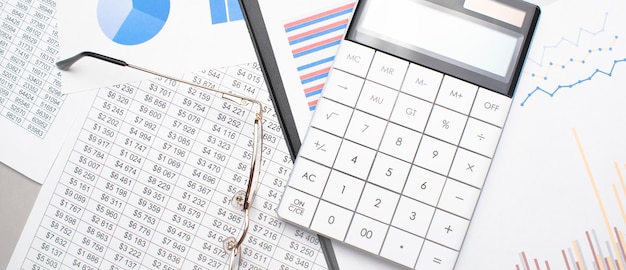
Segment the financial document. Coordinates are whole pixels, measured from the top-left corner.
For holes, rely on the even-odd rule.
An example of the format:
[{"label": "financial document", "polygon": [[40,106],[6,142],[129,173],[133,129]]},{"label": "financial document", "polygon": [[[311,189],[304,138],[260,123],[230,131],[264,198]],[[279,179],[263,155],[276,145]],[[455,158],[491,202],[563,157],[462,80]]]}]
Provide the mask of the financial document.
[{"label": "financial document", "polygon": [[[230,202],[235,191],[245,189],[250,168],[253,122],[247,107],[234,104],[199,88],[166,79],[156,78],[128,84],[121,84],[99,89],[86,118],[73,129],[69,144],[64,147],[49,177],[41,190],[9,265],[9,269],[26,268],[57,269],[70,268],[93,269],[224,269],[229,255],[223,248],[223,238],[241,236],[244,220],[243,212],[233,207]],[[205,70],[185,75],[185,79],[203,85],[246,95],[264,102],[262,178],[251,213],[251,225],[242,247],[241,267],[248,269],[326,269],[324,257],[316,235],[288,224],[278,218],[275,211],[291,170],[292,163],[258,65],[252,63],[225,68]]]},{"label": "financial document", "polygon": [[56,2],[52,0],[10,0],[0,2],[0,115],[0,128],[2,135],[0,142],[0,161],[39,183],[43,182],[75,118],[82,107],[80,101],[86,94],[79,94],[72,96],[63,96],[61,90],[61,75],[55,65],[59,51],[59,46],[56,13]]}]

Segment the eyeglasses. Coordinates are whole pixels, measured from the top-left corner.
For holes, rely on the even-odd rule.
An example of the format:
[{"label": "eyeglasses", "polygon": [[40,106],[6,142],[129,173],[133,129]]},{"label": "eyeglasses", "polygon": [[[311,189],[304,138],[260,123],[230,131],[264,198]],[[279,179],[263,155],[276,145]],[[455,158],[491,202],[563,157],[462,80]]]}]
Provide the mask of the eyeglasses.
[{"label": "eyeglasses", "polygon": [[241,255],[241,246],[247,234],[250,223],[250,214],[251,208],[260,180],[260,170],[262,155],[263,128],[262,123],[263,106],[259,101],[240,95],[216,89],[211,88],[187,81],[179,79],[147,69],[129,64],[124,61],[107,56],[92,52],[82,52],[74,56],[58,62],[56,64],[59,69],[67,72],[73,64],[84,57],[92,57],[103,61],[121,66],[128,67],[168,79],[197,87],[201,89],[213,92],[222,98],[229,101],[242,106],[254,105],[258,106],[254,120],[253,143],[252,158],[246,191],[241,190],[237,191],[232,198],[231,203],[234,207],[244,212],[244,227],[239,238],[232,237],[228,237],[223,240],[224,249],[230,252],[229,265],[229,269],[237,269]]}]

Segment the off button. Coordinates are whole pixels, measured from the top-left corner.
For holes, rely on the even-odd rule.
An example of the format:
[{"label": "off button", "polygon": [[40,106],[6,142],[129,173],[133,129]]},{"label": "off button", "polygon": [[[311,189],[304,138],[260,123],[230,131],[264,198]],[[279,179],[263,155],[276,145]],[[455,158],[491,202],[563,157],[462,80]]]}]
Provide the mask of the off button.
[{"label": "off button", "polygon": [[319,203],[319,199],[309,195],[291,187],[287,187],[278,210],[278,215],[282,218],[289,220],[303,227],[310,227],[311,221]]},{"label": "off button", "polygon": [[508,114],[512,99],[504,95],[484,88],[480,88],[476,98],[470,115],[475,118],[492,124],[501,128],[502,128]]}]

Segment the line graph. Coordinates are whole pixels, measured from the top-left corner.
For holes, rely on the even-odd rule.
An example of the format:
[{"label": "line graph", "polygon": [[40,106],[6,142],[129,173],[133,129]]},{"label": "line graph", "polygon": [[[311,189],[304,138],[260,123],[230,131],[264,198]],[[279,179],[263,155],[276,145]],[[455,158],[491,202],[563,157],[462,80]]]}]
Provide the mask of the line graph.
[{"label": "line graph", "polygon": [[559,48],[563,43],[567,43],[577,47],[579,46],[583,34],[588,34],[592,36],[595,36],[605,31],[607,21],[608,17],[608,12],[605,14],[601,28],[598,30],[593,31],[582,27],[579,28],[578,34],[574,41],[569,39],[565,37],[561,37],[560,40],[553,45],[547,45],[543,46],[541,55],[538,61],[530,57],[529,56],[528,61],[534,63],[542,68],[544,62],[547,50]]},{"label": "line graph", "polygon": [[[626,214],[624,200],[626,197],[626,182],[622,173],[623,168],[618,162],[614,162],[616,182],[610,184],[611,189],[604,189],[605,192],[600,191],[600,185],[605,184],[609,184],[607,179],[596,179],[591,169],[591,165],[576,129],[571,129],[585,170],[589,179],[605,229],[609,239],[602,242],[599,241],[595,230],[589,230],[585,232],[583,241],[574,240],[571,244],[571,247],[560,251],[562,261],[559,263],[547,260],[541,261],[537,258],[530,258],[524,250],[519,254],[520,262],[515,265],[516,270],[529,270],[533,269],[540,270],[544,269],[549,270],[553,267],[559,265],[558,269],[576,270],[593,269],[604,269],[608,270],[621,269],[626,269],[626,235],[623,229],[626,222]],[[611,206],[605,202],[616,202],[620,213],[611,212],[606,210]],[[621,215],[621,220],[619,225],[611,224],[611,215]],[[609,194],[606,190],[611,190],[613,194]],[[620,220],[618,217],[612,221]]]},{"label": "line graph", "polygon": [[536,93],[543,93],[548,95],[553,98],[557,92],[562,89],[570,89],[575,87],[585,82],[590,81],[600,74],[605,75],[611,78],[615,69],[617,65],[621,63],[626,62],[626,57],[621,59],[613,60],[613,64],[608,71],[597,69],[595,69],[591,75],[587,77],[568,84],[559,85],[552,89],[545,89],[539,86],[538,86],[528,94],[520,105],[524,106],[529,99]]}]

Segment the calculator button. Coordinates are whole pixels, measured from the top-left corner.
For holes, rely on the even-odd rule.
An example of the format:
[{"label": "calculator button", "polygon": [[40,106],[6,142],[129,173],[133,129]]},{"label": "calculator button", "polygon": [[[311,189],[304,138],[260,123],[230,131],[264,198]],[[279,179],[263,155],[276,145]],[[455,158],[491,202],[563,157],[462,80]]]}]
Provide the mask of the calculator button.
[{"label": "calculator button", "polygon": [[[330,167],[335,159],[341,143],[341,138],[332,135],[323,131],[319,130],[315,128],[309,128],[301,150],[303,158],[304,157]],[[308,137],[312,138],[307,140]]]},{"label": "calculator button", "polygon": [[389,88],[369,81],[366,81],[361,92],[356,108],[360,109],[359,110],[367,112],[384,119],[388,119],[390,115],[397,96],[398,95],[398,91]]},{"label": "calculator button", "polygon": [[440,106],[434,106],[426,128],[425,133],[437,138],[456,145],[458,144],[466,124],[468,117],[464,115]]},{"label": "calculator button", "polygon": [[408,66],[408,62],[381,52],[376,52],[373,59],[372,63],[367,76],[367,79],[376,82],[394,89],[400,89],[403,80]]},{"label": "calculator button", "polygon": [[436,104],[440,105],[464,114],[469,115],[470,110],[477,92],[478,88],[477,86],[455,78],[450,76],[444,76],[436,101]]},{"label": "calculator button", "polygon": [[347,232],[351,219],[352,221],[353,212],[322,200],[319,204],[311,225],[311,229],[312,229],[323,234],[334,238],[343,240]]},{"label": "calculator button", "polygon": [[363,216],[359,214],[355,214],[345,239],[345,242],[370,252],[379,255],[380,250],[389,226],[373,219]]},{"label": "calculator button", "polygon": [[353,109],[340,104],[328,99],[321,98],[316,107],[316,113],[310,125],[321,130],[324,130],[338,136],[344,136],[346,128],[352,115]]},{"label": "calculator button", "polygon": [[368,182],[373,183],[382,187],[398,193],[402,192],[411,165],[408,163],[387,155],[379,153],[376,158],[368,178]]},{"label": "calculator button", "polygon": [[319,199],[291,187],[287,187],[287,191],[283,195],[280,206],[278,210],[278,213],[280,217],[291,221],[303,227],[309,227],[313,216],[319,203]]},{"label": "calculator button", "polygon": [[366,75],[375,52],[373,49],[345,40],[343,40],[335,58],[333,65],[334,68],[337,68],[356,75],[364,78]]},{"label": "calculator button", "polygon": [[444,74],[415,64],[410,64],[403,84],[401,88],[402,92],[423,99],[427,101],[434,102]]},{"label": "calculator button", "polygon": [[379,151],[399,158],[408,162],[413,162],[416,152],[422,136],[420,133],[411,130],[392,123],[389,123],[386,130],[379,148]]},{"label": "calculator button", "polygon": [[469,150],[473,151],[491,158],[494,153],[500,137],[501,129],[490,124],[471,118],[468,122],[461,140],[460,146]]},{"label": "calculator button", "polygon": [[475,187],[481,189],[484,183],[491,161],[490,159],[459,147],[450,171],[449,176],[455,179]]},{"label": "calculator button", "polygon": [[374,159],[376,153],[375,151],[346,140],[344,140],[337,156],[334,167],[335,168],[348,174],[362,179],[366,179]]},{"label": "calculator button", "polygon": [[367,113],[356,110],[353,114],[346,132],[345,138],[373,149],[378,149],[381,140],[387,124],[384,120]]},{"label": "calculator button", "polygon": [[354,107],[364,83],[364,79],[334,68],[325,84],[322,96],[322,99],[330,99],[348,106]]},{"label": "calculator button", "polygon": [[443,270],[452,270],[456,262],[458,256],[458,252],[435,243],[429,241],[425,241],[418,259],[415,269]]},{"label": "calculator button", "polygon": [[403,265],[410,268],[414,267],[424,240],[421,238],[396,228],[390,227],[388,232],[380,254],[381,256]]},{"label": "calculator button", "polygon": [[447,143],[429,136],[423,136],[416,155],[415,164],[443,175],[447,175],[456,150],[456,146]]},{"label": "calculator button", "polygon": [[484,88],[480,88],[479,90],[470,115],[476,118],[490,123],[499,127],[503,127],[505,121],[508,114],[512,99],[499,93]]},{"label": "calculator button", "polygon": [[441,210],[436,210],[426,238],[432,241],[455,250],[459,250],[463,241],[469,222],[468,220]]},{"label": "calculator button", "polygon": [[337,171],[332,171],[323,193],[322,197],[323,199],[348,209],[354,211],[364,187],[365,183],[364,181],[345,174]]},{"label": "calculator button", "polygon": [[357,209],[357,212],[385,223],[389,224],[390,222],[399,199],[399,195],[390,191],[369,183],[367,183],[361,195]]},{"label": "calculator button", "polygon": [[436,206],[445,183],[446,178],[441,175],[417,166],[413,166],[410,172],[404,189],[403,194],[421,202],[428,204],[432,206]]},{"label": "calculator button", "polygon": [[399,228],[421,237],[425,237],[433,216],[435,208],[402,195],[392,221],[392,225]]},{"label": "calculator button", "polygon": [[390,120],[403,126],[410,128],[422,133],[427,122],[433,106],[432,103],[427,102],[417,98],[401,93],[400,93],[393,110]]},{"label": "calculator button", "polygon": [[437,207],[465,218],[470,219],[473,213],[474,208],[477,202],[480,191],[479,189],[470,186],[452,179],[448,179],[446,183]]},{"label": "calculator button", "polygon": [[290,186],[298,189],[311,195],[318,197],[321,195],[330,173],[330,169],[317,163],[311,161],[304,158],[301,158],[296,160],[297,165],[291,173]]}]

